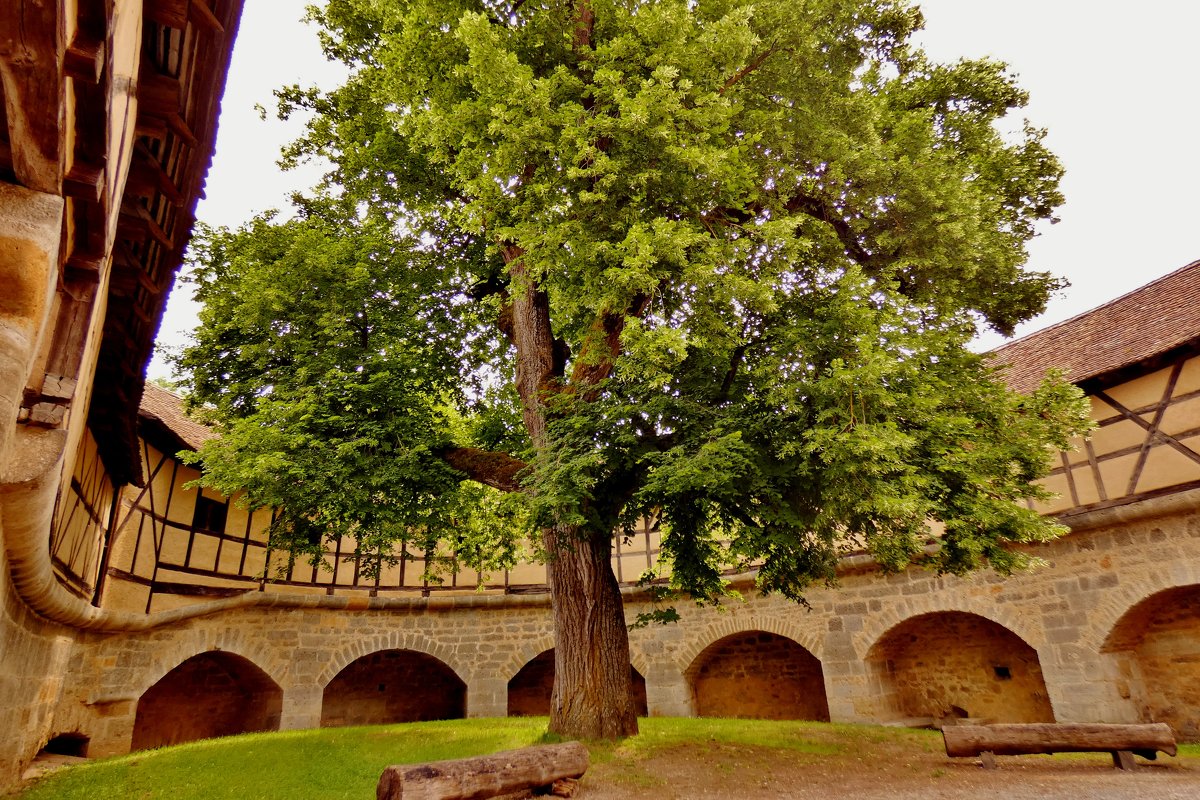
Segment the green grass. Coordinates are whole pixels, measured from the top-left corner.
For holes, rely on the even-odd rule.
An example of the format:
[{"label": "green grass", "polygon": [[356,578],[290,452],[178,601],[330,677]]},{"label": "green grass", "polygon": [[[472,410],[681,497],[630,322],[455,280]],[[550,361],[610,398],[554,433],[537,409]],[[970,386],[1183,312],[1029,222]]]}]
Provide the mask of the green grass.
[{"label": "green grass", "polygon": [[[373,797],[380,774],[386,765],[459,758],[556,740],[545,733],[546,718],[461,720],[372,727],[336,728],[247,735],[191,743],[73,766],[53,773],[16,796],[23,800],[94,800],[101,797],[122,800],[352,800]],[[641,720],[641,736],[615,743],[601,742],[589,744],[593,764],[613,767],[605,772],[650,794],[663,783],[653,772],[640,770],[641,761],[698,747],[715,753],[722,747],[749,748],[760,751],[787,750],[790,760],[850,761],[870,752],[940,754],[942,746],[939,732],[861,725],[709,719],[654,718]],[[1200,759],[1200,745],[1181,745],[1179,759]],[[1067,753],[1053,758],[1080,757]]]},{"label": "green grass", "polygon": [[23,800],[95,800],[100,797],[127,800],[354,800],[373,797],[380,774],[386,765],[464,757],[534,744],[544,736],[545,719],[490,719],[357,728],[336,728],[247,735],[196,742],[98,761],[54,772],[18,796]]}]

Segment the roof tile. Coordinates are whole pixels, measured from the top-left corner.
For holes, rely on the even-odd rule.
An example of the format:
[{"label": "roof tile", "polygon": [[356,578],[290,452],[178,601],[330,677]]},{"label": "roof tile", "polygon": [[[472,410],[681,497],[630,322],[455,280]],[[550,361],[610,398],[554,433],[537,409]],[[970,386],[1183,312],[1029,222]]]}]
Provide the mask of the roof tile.
[{"label": "roof tile", "polygon": [[1107,374],[1200,339],[1200,260],[1188,265],[1096,308],[1004,345],[990,352],[997,363],[1006,365],[1005,378],[1014,391],[1033,391],[1050,368],[1063,369],[1068,380],[1077,384],[1088,379]]}]

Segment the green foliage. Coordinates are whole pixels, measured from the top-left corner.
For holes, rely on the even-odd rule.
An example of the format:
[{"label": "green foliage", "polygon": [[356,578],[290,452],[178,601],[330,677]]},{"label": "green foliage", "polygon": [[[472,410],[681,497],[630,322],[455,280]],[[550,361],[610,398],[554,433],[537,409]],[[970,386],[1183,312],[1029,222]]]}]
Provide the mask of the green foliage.
[{"label": "green foliage", "polygon": [[191,249],[192,279],[203,307],[197,339],[178,362],[195,387],[191,400],[210,404],[200,410],[221,424],[222,436],[183,458],[204,465],[203,483],[229,495],[241,491],[253,507],[271,506],[280,512],[271,529],[272,544],[319,559],[325,537],[356,536],[367,574],[394,559],[400,544],[435,555],[446,541],[460,560],[483,572],[510,564],[523,529],[521,507],[478,484],[464,483],[437,453],[458,417],[455,402],[462,390],[457,369],[470,310],[455,308],[456,276],[387,225],[352,219],[329,220],[325,207],[283,224],[262,216],[236,232],[201,230]]},{"label": "green foliage", "polygon": [[[352,66],[346,85],[327,93],[293,87],[280,93],[282,114],[308,109],[316,116],[285,158],[327,157],[333,164],[322,199],[303,201],[297,222],[256,220],[239,232],[207,232],[194,259],[205,313],[198,341],[181,359],[199,403],[211,403],[227,434],[202,452],[208,484],[287,510],[280,534],[299,548],[319,531],[355,533],[380,558],[395,540],[431,549],[444,540],[482,560],[543,525],[595,533],[632,528],[644,516],[660,522],[671,587],[709,601],[723,595],[722,567],[759,564],[761,587],[799,600],[812,580],[832,580],[839,556],[865,547],[888,570],[919,561],[955,574],[987,564],[1005,573],[1027,562],[1010,544],[1048,539],[1060,529],[1022,506],[1047,468],[1047,451],[1086,429],[1086,409],[1078,393],[1056,377],[1032,397],[1014,396],[985,358],[965,349],[979,323],[1004,331],[1040,312],[1057,279],[1024,270],[1025,244],[1058,203],[1061,168],[1034,127],[1003,137],[997,123],[1027,100],[1003,66],[987,59],[937,65],[908,43],[922,18],[901,0],[764,0],[597,0],[511,4],[468,0],[334,0],[312,12],[328,55]],[[555,340],[553,373],[535,396],[520,396],[517,378],[538,364],[511,344],[514,298],[529,293],[544,301]],[[481,447],[521,461],[521,491],[501,500],[468,483],[443,458],[452,447]],[[944,531],[928,557],[931,522]]]}]

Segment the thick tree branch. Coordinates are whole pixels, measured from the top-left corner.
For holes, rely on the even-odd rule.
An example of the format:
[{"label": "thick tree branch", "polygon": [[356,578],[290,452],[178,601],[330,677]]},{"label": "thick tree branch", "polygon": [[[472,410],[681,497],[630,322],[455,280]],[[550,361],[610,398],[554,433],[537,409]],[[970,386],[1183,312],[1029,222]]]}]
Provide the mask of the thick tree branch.
[{"label": "thick tree branch", "polygon": [[620,336],[629,317],[642,317],[649,308],[651,299],[649,294],[637,293],[624,313],[614,312],[603,312],[593,324],[589,338],[573,368],[570,383],[573,388],[594,387],[610,375],[620,350]]},{"label": "thick tree branch", "polygon": [[573,15],[574,26],[572,46],[576,54],[588,57],[592,48],[592,35],[594,27],[594,11],[591,0],[575,0]]},{"label": "thick tree branch", "polygon": [[718,93],[722,95],[728,90],[759,68],[777,49],[774,45],[772,45],[753,59],[746,65],[740,69],[725,81]]},{"label": "thick tree branch", "polygon": [[[850,258],[863,267],[874,268],[881,266],[881,257],[867,249],[842,214],[828,200],[796,190],[782,205],[782,209],[789,213],[803,213],[830,226]],[[742,225],[751,222],[768,207],[767,202],[749,204],[743,209],[723,207],[705,215],[703,221],[707,224],[716,218]]]},{"label": "thick tree branch", "polygon": [[450,449],[440,453],[440,457],[453,468],[466,474],[470,479],[505,492],[517,492],[522,490],[517,476],[527,466],[525,462],[504,453],[466,447]]},{"label": "thick tree branch", "polygon": [[501,250],[509,270],[512,296],[511,311],[512,340],[517,352],[516,377],[516,388],[522,403],[523,420],[534,444],[539,447],[543,444],[545,433],[545,421],[542,414],[543,395],[553,390],[562,376],[561,352],[556,347],[550,318],[549,299],[529,275],[523,259],[524,249],[517,245],[505,245]]}]

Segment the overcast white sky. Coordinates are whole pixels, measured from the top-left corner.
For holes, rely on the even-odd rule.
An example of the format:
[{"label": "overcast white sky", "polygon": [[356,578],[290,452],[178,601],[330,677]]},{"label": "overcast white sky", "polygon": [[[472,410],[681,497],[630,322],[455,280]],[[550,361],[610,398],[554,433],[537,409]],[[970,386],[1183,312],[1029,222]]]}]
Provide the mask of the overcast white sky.
[{"label": "overcast white sky", "polygon": [[[1030,266],[1066,277],[1072,284],[1043,316],[1019,329],[1023,335],[1092,308],[1200,258],[1200,61],[1197,56],[1200,2],[1189,0],[923,0],[927,29],[918,37],[933,58],[943,61],[987,55],[1006,61],[1033,98],[1024,113],[1035,125],[1049,129],[1048,143],[1067,169],[1059,224],[1047,227],[1030,245]],[[264,208],[286,208],[288,192],[311,185],[320,170],[283,173],[275,165],[280,146],[299,133],[299,127],[257,117],[256,102],[273,109],[272,89],[290,83],[335,85],[340,71],[321,57],[313,28],[300,22],[306,0],[262,0],[246,4],[223,105],[215,159],[197,216],[210,224],[236,226]],[[196,320],[186,286],[176,285],[158,338],[161,346],[180,347]],[[157,354],[148,371],[151,377],[168,376],[169,369]],[[994,336],[982,340],[988,348],[1003,341]]]}]

